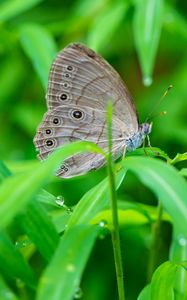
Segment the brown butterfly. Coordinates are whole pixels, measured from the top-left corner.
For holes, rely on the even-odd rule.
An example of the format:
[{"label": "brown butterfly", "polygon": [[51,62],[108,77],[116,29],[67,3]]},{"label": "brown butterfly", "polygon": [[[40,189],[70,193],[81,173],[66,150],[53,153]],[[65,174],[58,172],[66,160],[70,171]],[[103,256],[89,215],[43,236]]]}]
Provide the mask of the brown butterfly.
[{"label": "brown butterfly", "polygon": [[[129,92],[119,75],[103,58],[84,45],[79,43],[74,43],[69,45],[61,51],[59,53],[52,64],[49,76],[47,96],[47,104],[48,110],[45,114],[34,139],[34,143],[39,153],[38,157],[42,160],[46,158],[56,148],[73,141],[90,141],[95,143],[105,151],[107,151],[106,105],[109,99],[112,100],[113,106],[112,133],[112,142],[113,144],[112,153],[115,160],[126,151],[132,151],[141,145],[146,135],[150,133],[151,129],[151,125],[147,123],[138,124],[138,118],[136,110]],[[91,170],[99,168],[105,164],[105,159],[101,154],[91,153],[84,153],[75,155],[65,161],[57,172],[57,175],[63,178],[77,176],[86,173]]]}]

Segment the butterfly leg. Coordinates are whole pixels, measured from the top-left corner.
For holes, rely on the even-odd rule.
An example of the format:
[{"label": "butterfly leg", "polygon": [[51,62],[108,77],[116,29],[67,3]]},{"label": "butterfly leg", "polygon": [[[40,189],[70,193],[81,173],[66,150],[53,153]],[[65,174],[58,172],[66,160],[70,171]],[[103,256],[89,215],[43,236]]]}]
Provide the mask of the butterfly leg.
[{"label": "butterfly leg", "polygon": [[159,152],[155,152],[152,146],[151,145],[149,135],[147,135],[146,138],[147,138],[147,142],[148,146],[154,155],[154,156],[158,156],[160,153]]},{"label": "butterfly leg", "polygon": [[145,140],[143,140],[143,149],[145,156],[149,156],[146,150],[145,145]]},{"label": "butterfly leg", "polygon": [[123,151],[122,159],[126,158],[125,157],[126,151],[126,146]]}]

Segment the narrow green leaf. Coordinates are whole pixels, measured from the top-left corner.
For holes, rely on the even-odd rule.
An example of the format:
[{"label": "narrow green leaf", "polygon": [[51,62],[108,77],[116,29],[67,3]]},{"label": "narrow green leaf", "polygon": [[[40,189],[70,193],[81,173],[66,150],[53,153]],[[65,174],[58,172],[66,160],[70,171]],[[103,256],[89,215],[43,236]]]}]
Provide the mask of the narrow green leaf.
[{"label": "narrow green leaf", "polygon": [[28,10],[32,7],[35,6],[43,0],[29,0],[25,1],[19,0],[7,0],[9,1],[4,1],[4,2],[0,4],[0,21],[7,21],[12,18],[23,12]]},{"label": "narrow green leaf", "polygon": [[112,37],[117,31],[117,30],[121,23],[127,11],[129,4],[125,3],[124,1],[118,0],[114,2],[111,2],[109,6],[105,6],[107,8],[94,18],[94,22],[90,29],[90,32],[88,36],[88,40],[87,41],[89,46],[95,50],[98,51],[103,48],[111,41]]},{"label": "narrow green leaf", "polygon": [[163,19],[163,0],[135,0],[135,11],[133,23],[133,27],[135,44],[141,66],[142,71],[143,75],[143,80],[145,85],[150,85],[152,82],[152,75],[154,64],[160,36]]},{"label": "narrow green leaf", "polygon": [[169,300],[174,299],[174,289],[173,291],[175,277],[177,269],[177,265],[167,261],[158,267],[154,273],[152,278],[151,285],[151,300],[156,300],[160,299]]},{"label": "narrow green leaf", "polygon": [[1,276],[0,277],[0,300],[18,300],[18,299],[14,293],[13,295],[13,293],[10,289],[6,284]]},{"label": "narrow green leaf", "polygon": [[[79,284],[82,272],[86,264],[88,255],[90,254],[93,244],[98,233],[99,226],[88,226],[94,216],[105,207],[109,205],[109,193],[108,178],[107,178],[86,193],[76,206],[76,207],[67,225],[65,233],[58,247],[54,257],[44,273],[39,289],[38,300],[47,300],[52,298],[55,300],[70,300],[75,292],[75,289]],[[124,178],[125,172],[121,167],[119,170],[119,164],[116,168],[116,187],[118,188]],[[76,270],[71,274],[67,266],[73,266]],[[86,255],[82,255],[84,251],[86,251]]]},{"label": "narrow green leaf", "polygon": [[144,288],[139,295],[137,299],[138,300],[151,300],[151,287],[152,286],[148,285],[145,287]]},{"label": "narrow green leaf", "polygon": [[21,279],[24,283],[33,288],[36,284],[36,279],[31,268],[23,258],[21,254],[17,251],[11,242],[6,235],[2,232],[0,232],[0,266],[1,272],[10,278],[17,278]]},{"label": "narrow green leaf", "polygon": [[48,76],[48,75],[50,68],[51,63],[55,56],[57,51],[55,42],[52,36],[51,35],[45,28],[40,25],[34,24],[24,24],[20,29],[20,37],[22,46],[25,52],[31,60],[32,63],[37,73],[38,74],[45,89],[47,88]]},{"label": "narrow green leaf", "polygon": [[52,260],[41,279],[39,286],[37,300],[62,300],[73,299],[77,288],[79,288],[80,280],[82,274],[90,253],[92,249],[99,230],[99,226],[93,225],[79,225],[72,228],[63,236],[56,252]]},{"label": "narrow green leaf", "polygon": [[124,168],[129,170],[136,174],[140,180],[154,192],[162,203],[164,207],[168,213],[170,215],[176,229],[187,237],[186,229],[187,227],[187,205],[186,201],[187,197],[187,185],[185,180],[179,174],[175,168],[163,162],[156,159],[143,157],[128,157],[123,160],[122,164]]},{"label": "narrow green leaf", "polygon": [[0,187],[0,227],[6,226],[12,219],[23,207],[37,192],[53,175],[58,168],[61,163],[67,158],[74,154],[82,152],[97,152],[104,155],[104,152],[98,147],[92,143],[86,142],[74,142],[76,143],[67,144],[63,147],[54,152],[46,161],[42,164],[38,162],[38,167],[33,168],[29,172],[21,174],[12,175],[12,176],[4,180]]},{"label": "narrow green leaf", "polygon": [[28,237],[32,240],[37,248],[40,252],[43,257],[48,261],[49,261],[53,254],[59,241],[59,236],[53,224],[40,203],[34,199],[33,199],[26,208],[24,213],[23,213],[18,217],[19,221],[19,223],[21,223],[23,230],[27,233]]},{"label": "narrow green leaf", "polygon": [[48,205],[57,207],[55,206],[57,206],[55,201],[56,199],[56,197],[47,191],[45,190],[43,190],[39,192],[36,197],[37,197],[37,201],[40,201],[38,202]]}]

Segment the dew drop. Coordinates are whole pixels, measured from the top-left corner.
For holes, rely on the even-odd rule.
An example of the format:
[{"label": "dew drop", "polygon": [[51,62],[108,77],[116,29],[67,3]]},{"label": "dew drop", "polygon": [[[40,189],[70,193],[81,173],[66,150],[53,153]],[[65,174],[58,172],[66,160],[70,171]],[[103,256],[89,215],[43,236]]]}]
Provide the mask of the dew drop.
[{"label": "dew drop", "polygon": [[99,225],[100,229],[100,232],[98,238],[102,240],[105,238],[108,233],[107,222],[105,220],[101,220],[98,225]]},{"label": "dew drop", "polygon": [[83,294],[82,290],[79,286],[78,288],[76,288],[74,296],[74,299],[78,299],[82,298]]},{"label": "dew drop", "polygon": [[28,239],[22,239],[24,240],[16,241],[15,244],[15,248],[20,249],[21,249],[30,245],[31,243],[32,242]]},{"label": "dew drop", "polygon": [[71,207],[67,207],[66,210],[68,214],[72,214],[73,210]]},{"label": "dew drop", "polygon": [[143,79],[143,84],[146,86],[150,86],[152,83],[152,77],[148,76],[145,76]]},{"label": "dew drop", "polygon": [[184,237],[180,237],[178,241],[180,246],[184,246],[183,247],[187,245],[187,241]]},{"label": "dew drop", "polygon": [[57,196],[55,201],[58,206],[63,207],[64,206],[64,202],[65,202],[63,197],[61,196]]},{"label": "dew drop", "polygon": [[99,225],[101,228],[105,228],[107,224],[107,223],[105,220],[101,220],[99,223]]}]

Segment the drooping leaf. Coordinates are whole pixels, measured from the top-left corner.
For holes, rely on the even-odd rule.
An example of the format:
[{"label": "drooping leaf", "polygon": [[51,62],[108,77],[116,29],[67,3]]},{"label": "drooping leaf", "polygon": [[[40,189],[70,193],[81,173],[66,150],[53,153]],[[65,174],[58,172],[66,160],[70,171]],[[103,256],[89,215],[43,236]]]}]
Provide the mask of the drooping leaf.
[{"label": "drooping leaf", "polygon": [[152,76],[154,64],[159,42],[161,31],[163,19],[163,0],[135,0],[135,11],[133,23],[133,27],[135,44],[139,59],[143,75],[143,80],[145,85],[150,85],[152,82]]}]

